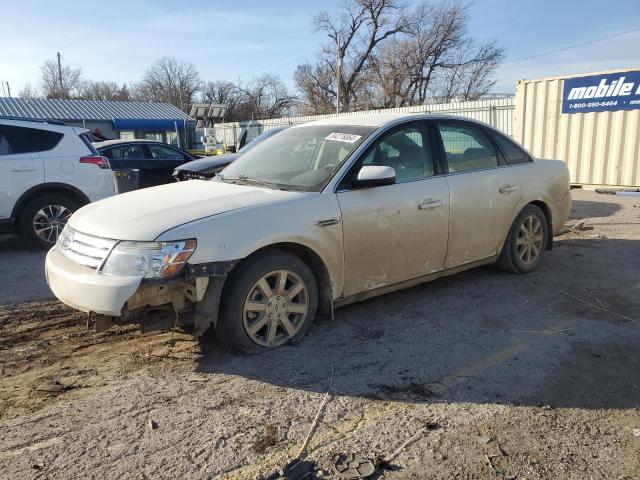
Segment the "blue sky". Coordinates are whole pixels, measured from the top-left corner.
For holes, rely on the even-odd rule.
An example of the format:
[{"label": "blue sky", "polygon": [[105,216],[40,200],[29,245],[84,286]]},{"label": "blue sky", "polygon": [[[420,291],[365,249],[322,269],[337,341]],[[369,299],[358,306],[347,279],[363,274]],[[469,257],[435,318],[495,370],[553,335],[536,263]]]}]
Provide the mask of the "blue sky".
[{"label": "blue sky", "polygon": [[[0,80],[9,82],[14,95],[27,82],[38,84],[39,65],[46,59],[53,59],[58,50],[62,53],[64,61],[81,68],[86,78],[130,82],[139,79],[146,67],[159,56],[171,55],[192,61],[206,80],[220,79],[245,80],[265,72],[277,73],[288,85],[293,86],[292,75],[297,64],[312,58],[325,39],[321,34],[312,32],[311,16],[320,9],[332,10],[340,6],[341,0],[310,1],[306,0],[178,1],[107,0],[100,2],[83,2],[67,0],[2,0],[0,28]],[[470,33],[478,39],[496,38],[506,49],[507,61],[554,50],[640,27],[640,0],[475,0],[470,11]],[[515,91],[515,80],[624,67],[640,66],[640,30],[632,33],[585,46],[526,60],[505,63],[498,71],[494,92],[507,93]]]}]

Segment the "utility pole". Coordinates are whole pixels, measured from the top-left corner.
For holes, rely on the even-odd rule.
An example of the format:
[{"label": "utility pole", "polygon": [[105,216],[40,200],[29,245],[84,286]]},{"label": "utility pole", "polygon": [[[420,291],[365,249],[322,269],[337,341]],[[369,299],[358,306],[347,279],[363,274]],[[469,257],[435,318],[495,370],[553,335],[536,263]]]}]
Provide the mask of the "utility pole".
[{"label": "utility pole", "polygon": [[64,97],[63,96],[63,89],[64,91],[63,84],[62,74],[61,63],[61,56],[60,52],[57,52],[58,72],[59,76],[60,90],[60,98]]},{"label": "utility pole", "polygon": [[337,91],[336,108],[336,114],[340,114],[340,96],[341,74],[342,61],[341,42],[338,36],[338,46],[337,69],[337,88],[336,93]]},{"label": "utility pole", "polygon": [[9,83],[8,80],[6,83],[7,95],[10,99],[11,95],[11,92]]}]

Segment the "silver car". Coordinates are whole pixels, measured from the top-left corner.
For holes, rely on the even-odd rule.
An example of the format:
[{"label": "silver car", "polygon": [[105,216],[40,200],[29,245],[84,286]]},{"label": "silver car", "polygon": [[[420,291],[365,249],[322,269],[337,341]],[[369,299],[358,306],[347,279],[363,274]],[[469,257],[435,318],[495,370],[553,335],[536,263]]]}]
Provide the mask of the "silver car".
[{"label": "silver car", "polygon": [[376,114],[333,118],[292,127],[268,139],[235,161],[212,180],[181,182],[124,194],[83,207],[72,216],[57,244],[47,255],[46,274],[51,289],[62,302],[93,314],[98,328],[138,321],[143,329],[170,328],[178,321],[192,324],[197,335],[212,327],[225,344],[237,351],[258,351],[301,339],[319,313],[330,314],[336,307],[493,262],[509,273],[527,273],[537,268],[571,210],[568,169],[562,161],[536,159],[505,135],[482,123],[457,117]]}]

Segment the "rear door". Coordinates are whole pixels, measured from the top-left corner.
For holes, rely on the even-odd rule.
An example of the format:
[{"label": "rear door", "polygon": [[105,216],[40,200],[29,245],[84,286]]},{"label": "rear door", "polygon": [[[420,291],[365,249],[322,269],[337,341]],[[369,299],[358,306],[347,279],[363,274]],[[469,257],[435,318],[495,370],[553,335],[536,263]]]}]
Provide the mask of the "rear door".
[{"label": "rear door", "polygon": [[448,170],[446,178],[450,193],[450,210],[449,239],[445,267],[449,268],[494,256],[498,253],[514,218],[521,195],[519,177],[500,155],[494,144],[479,125],[462,121],[439,121],[435,122],[440,139],[440,151]]},{"label": "rear door", "polygon": [[189,161],[193,160],[193,157],[187,153],[168,145],[162,144],[146,144],[147,151],[147,155],[153,166],[153,181],[158,185],[168,183],[172,183],[174,180],[172,175],[175,168]]},{"label": "rear door", "polygon": [[14,205],[22,194],[31,188],[44,182],[44,168],[43,161],[37,151],[46,148],[53,148],[63,135],[59,133],[32,128],[28,128],[5,124],[0,126],[0,219],[5,219],[11,216]]},{"label": "rear door", "polygon": [[[439,174],[432,148],[432,136],[423,122],[412,122],[397,127],[385,134],[367,150],[338,189],[338,199],[342,213],[344,244],[345,270],[344,295],[351,295],[422,276],[442,269],[446,252],[449,214],[449,193],[445,177]],[[361,189],[351,188],[349,179],[356,175],[362,165],[384,165],[393,167],[396,171],[396,184]]]},{"label": "rear door", "polygon": [[155,180],[154,166],[151,161],[147,152],[144,144],[138,143],[126,143],[121,145],[117,145],[100,150],[101,154],[107,157],[113,170],[131,169],[135,169],[139,170],[139,187],[143,188],[160,184]]}]

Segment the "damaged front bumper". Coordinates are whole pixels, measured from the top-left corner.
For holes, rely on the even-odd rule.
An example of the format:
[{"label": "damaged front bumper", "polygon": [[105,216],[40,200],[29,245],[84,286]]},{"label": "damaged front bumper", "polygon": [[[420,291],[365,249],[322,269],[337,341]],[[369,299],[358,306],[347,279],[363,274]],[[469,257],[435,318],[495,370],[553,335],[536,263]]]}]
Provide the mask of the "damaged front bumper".
[{"label": "damaged front bumper", "polygon": [[193,324],[195,335],[200,335],[216,322],[222,289],[228,272],[233,267],[233,262],[224,262],[189,266],[175,278],[164,280],[146,280],[141,277],[123,277],[100,275],[92,268],[78,264],[64,256],[54,246],[47,255],[45,265],[45,272],[48,285],[59,300],[76,309],[89,313],[92,324],[100,331],[115,325],[138,323],[143,331],[170,329],[178,323]]}]

